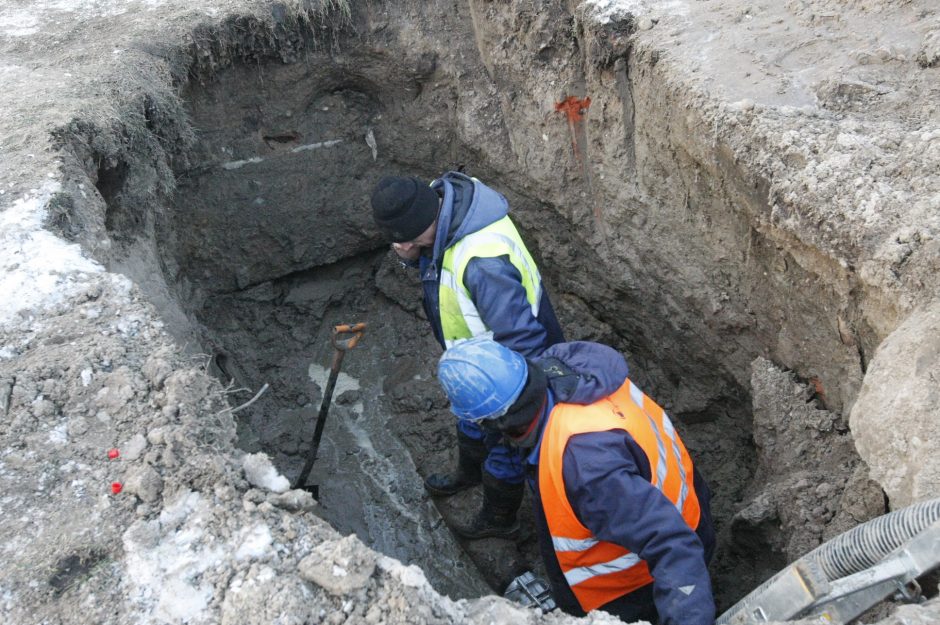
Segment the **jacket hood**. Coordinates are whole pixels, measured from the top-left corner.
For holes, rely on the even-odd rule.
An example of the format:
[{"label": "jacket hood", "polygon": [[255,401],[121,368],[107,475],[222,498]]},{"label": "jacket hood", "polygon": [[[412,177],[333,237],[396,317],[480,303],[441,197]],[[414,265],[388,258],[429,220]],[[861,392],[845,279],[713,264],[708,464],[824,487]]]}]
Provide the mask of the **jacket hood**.
[{"label": "jacket hood", "polygon": [[592,342],[577,341],[552,345],[536,360],[548,377],[548,384],[558,402],[589,405],[612,394],[622,386],[628,377],[629,369],[626,361],[621,353],[608,346]]},{"label": "jacket hood", "polygon": [[475,232],[506,216],[509,211],[509,204],[503,195],[475,179],[458,172],[449,172],[432,183],[431,187],[442,196],[442,204],[438,219],[438,228],[433,257],[437,258],[443,255],[443,251],[456,241],[470,233]]}]

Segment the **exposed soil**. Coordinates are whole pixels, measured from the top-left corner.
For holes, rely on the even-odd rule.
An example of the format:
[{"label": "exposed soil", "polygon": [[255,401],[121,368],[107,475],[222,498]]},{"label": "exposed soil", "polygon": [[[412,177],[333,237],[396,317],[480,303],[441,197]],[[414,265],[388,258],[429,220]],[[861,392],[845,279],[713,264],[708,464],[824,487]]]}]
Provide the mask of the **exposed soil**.
[{"label": "exposed soil", "polygon": [[[929,1],[651,2],[636,0],[317,3],[216,0],[202,8],[171,1],[28,4],[0,9],[0,100],[2,284],[15,294],[0,310],[0,526],[8,565],[0,576],[5,622],[480,622],[563,622],[488,596],[525,569],[541,570],[528,511],[520,540],[457,541],[447,526],[480,505],[476,490],[433,503],[421,489],[422,477],[453,462],[454,423],[433,373],[440,350],[427,332],[416,276],[398,267],[371,224],[366,198],[373,183],[387,172],[426,177],[459,167],[504,193],[542,271],[568,338],[603,341],[626,353],[635,382],[667,408],[712,489],[721,545],[711,573],[720,609],[728,606],[777,569],[840,532],[896,506],[936,494],[936,350],[940,203],[940,15]],[[306,458],[331,356],[330,327],[357,320],[370,323],[364,341],[346,356],[314,473],[321,497],[288,488]],[[889,621],[940,615],[935,601]],[[889,413],[893,456],[875,445]],[[899,378],[909,385],[903,405],[891,404]],[[270,389],[247,408],[235,410],[266,383]]]}]

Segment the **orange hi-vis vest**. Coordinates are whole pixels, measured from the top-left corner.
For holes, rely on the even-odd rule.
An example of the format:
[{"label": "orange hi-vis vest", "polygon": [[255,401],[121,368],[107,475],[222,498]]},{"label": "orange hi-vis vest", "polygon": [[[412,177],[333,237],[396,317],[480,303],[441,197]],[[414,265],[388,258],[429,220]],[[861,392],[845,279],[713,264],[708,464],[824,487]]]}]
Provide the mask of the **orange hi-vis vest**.
[{"label": "orange hi-vis vest", "polygon": [[567,498],[563,476],[563,455],[570,437],[581,433],[623,430],[630,434],[647,455],[651,472],[651,484],[662,492],[676,507],[689,527],[696,530],[701,516],[699,501],[694,489],[693,462],[664,410],[643,393],[628,379],[615,393],[590,405],[559,403],[550,413],[541,442],[538,473],[540,496],[556,556],[566,580],[583,609],[589,611],[653,582],[646,562],[622,546],[597,539],[577,518]]}]

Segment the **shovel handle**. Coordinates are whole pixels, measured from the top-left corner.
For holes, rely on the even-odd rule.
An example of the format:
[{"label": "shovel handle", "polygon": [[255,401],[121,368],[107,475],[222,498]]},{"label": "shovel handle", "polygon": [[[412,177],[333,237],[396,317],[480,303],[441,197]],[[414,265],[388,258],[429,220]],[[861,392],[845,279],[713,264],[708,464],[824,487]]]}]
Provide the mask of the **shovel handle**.
[{"label": "shovel handle", "polygon": [[[318,485],[306,486],[306,481],[316,459],[332,396],[345,352],[355,346],[361,338],[366,328],[366,323],[357,323],[355,324],[342,324],[334,326],[331,338],[331,343],[335,349],[330,373],[324,393],[316,423],[313,439],[307,461],[292,488],[307,488],[318,500],[319,496]],[[344,334],[351,334],[351,337],[344,339],[337,338]]]},{"label": "shovel handle", "polygon": [[[368,324],[361,322],[354,324],[341,324],[334,326],[331,341],[334,348],[341,351],[345,351],[354,348],[362,337]],[[354,335],[345,339],[338,338],[345,333]]]}]

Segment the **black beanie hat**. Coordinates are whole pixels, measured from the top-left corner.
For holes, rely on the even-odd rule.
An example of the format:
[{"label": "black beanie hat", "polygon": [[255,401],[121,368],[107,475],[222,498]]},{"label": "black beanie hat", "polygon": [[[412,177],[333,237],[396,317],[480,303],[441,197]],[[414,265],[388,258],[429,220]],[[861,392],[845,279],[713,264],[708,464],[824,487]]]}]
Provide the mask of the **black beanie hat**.
[{"label": "black beanie hat", "polygon": [[525,432],[530,426],[533,420],[539,416],[538,411],[542,406],[545,398],[547,386],[547,378],[541,367],[527,360],[528,375],[526,385],[516,400],[504,415],[498,419],[499,430],[511,436],[518,436]]},{"label": "black beanie hat", "polygon": [[432,224],[437,217],[439,206],[439,199],[437,193],[421,180],[414,177],[387,176],[381,179],[374,188],[371,199],[374,222],[388,239],[394,242],[408,242],[418,237]]}]

